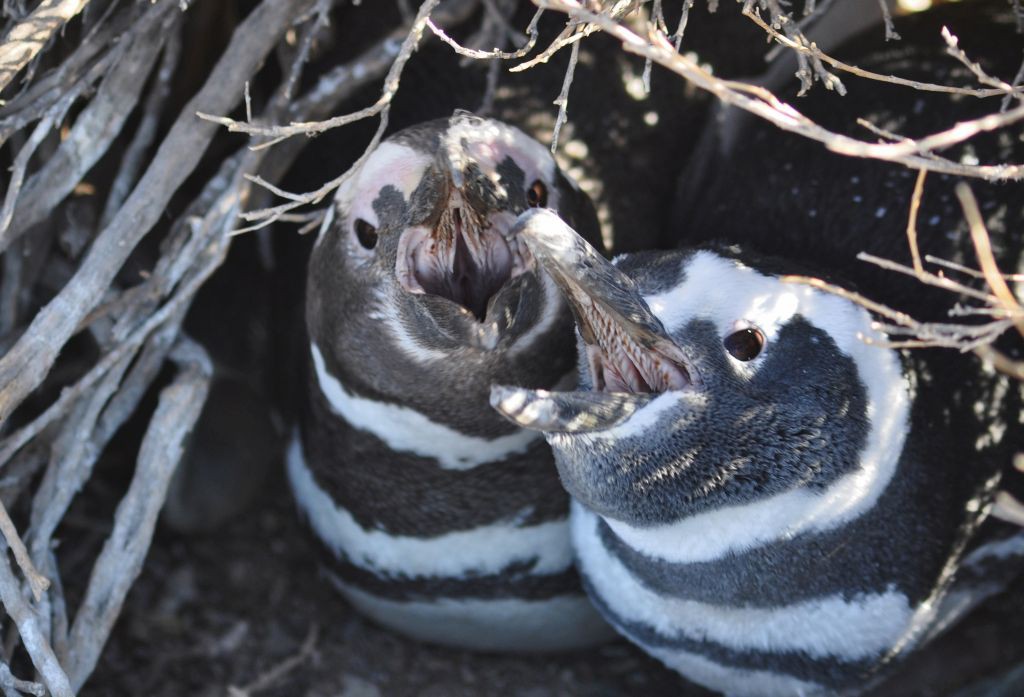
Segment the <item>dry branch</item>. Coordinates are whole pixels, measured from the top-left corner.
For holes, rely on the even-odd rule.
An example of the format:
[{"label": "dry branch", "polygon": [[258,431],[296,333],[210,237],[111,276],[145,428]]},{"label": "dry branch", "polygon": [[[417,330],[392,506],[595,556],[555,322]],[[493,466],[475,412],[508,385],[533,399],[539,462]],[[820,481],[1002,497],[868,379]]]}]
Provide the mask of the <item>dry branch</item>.
[{"label": "dry branch", "polygon": [[29,393],[41,383],[52,366],[60,349],[73,334],[81,321],[99,302],[114,276],[134,247],[156,222],[172,194],[195,167],[216,129],[215,125],[195,120],[194,114],[199,111],[221,113],[229,111],[239,101],[245,81],[254,73],[277,40],[289,26],[291,18],[310,7],[313,0],[264,0],[236,29],[228,46],[199,93],[188,103],[164,140],[146,172],[120,211],[96,239],[78,271],[60,294],[37,314],[27,331],[0,361],[0,423],[4,422]]},{"label": "dry branch", "polygon": [[137,103],[146,79],[177,17],[173,4],[165,0],[151,8],[146,29],[126,41],[126,50],[110,68],[98,89],[54,154],[49,157],[44,168],[32,177],[19,197],[13,220],[7,227],[0,220],[0,252],[29,227],[39,222],[70,193],[97,161],[105,154]]},{"label": "dry branch", "polygon": [[208,357],[198,345],[182,339],[171,354],[182,370],[176,380],[161,391],[159,403],[143,440],[134,477],[116,512],[114,528],[94,566],[87,591],[70,630],[68,674],[75,689],[79,689],[94,668],[132,583],[140,572],[170,480],[183,452],[185,440],[199,416],[208,390],[212,369]]},{"label": "dry branch", "polygon": [[155,77],[156,83],[147,97],[143,109],[142,120],[124,154],[115,180],[108,195],[100,221],[100,227],[106,227],[123,204],[137,180],[144,163],[144,157],[155,139],[162,111],[171,89],[171,80],[180,56],[182,40],[178,28],[169,28],[165,35],[167,43],[164,48],[160,66]]},{"label": "dry branch", "polygon": [[18,98],[0,107],[0,143],[4,142],[12,133],[46,114],[55,111],[59,103],[75,100],[91,85],[102,77],[107,69],[122,53],[117,39],[131,30],[138,20],[136,6],[114,13],[115,2],[89,31],[81,43],[69,57],[65,59],[57,69],[33,82]]},{"label": "dry branch", "polygon": [[997,88],[979,89],[936,84],[907,79],[891,75],[885,75],[862,69],[835,59],[819,49],[813,42],[798,42],[777,32],[757,14],[753,12],[744,12],[747,16],[781,46],[801,54],[813,57],[839,70],[858,77],[907,87],[921,91],[963,95],[982,98],[987,97],[1007,95],[1007,91]]},{"label": "dry branch", "polygon": [[31,694],[37,697],[44,697],[46,693],[46,689],[42,684],[30,681],[22,680],[15,678],[8,665],[4,663],[0,663],[0,689],[2,689],[5,697],[20,697],[21,693]]},{"label": "dry branch", "polygon": [[27,600],[11,568],[6,552],[6,544],[0,544],[0,600],[17,627],[23,644],[47,688],[54,697],[71,697],[75,694],[67,675],[57,659],[43,629],[43,622]]},{"label": "dry branch", "polygon": [[1016,297],[1009,288],[1003,276],[999,270],[993,254],[989,237],[975,197],[966,183],[962,182],[956,186],[956,193],[964,212],[981,270],[989,287],[998,301],[998,305],[1013,317],[1015,325],[1020,333],[1024,337],[1024,313],[1020,312],[1020,306]]},{"label": "dry branch", "polygon": [[917,222],[918,214],[923,193],[924,184],[927,173],[927,170],[919,170],[912,195],[911,199],[907,231],[907,238],[912,258],[913,267],[916,274],[921,274],[924,272],[917,241]]},{"label": "dry branch", "polygon": [[822,143],[830,150],[844,155],[874,159],[902,164],[910,168],[993,180],[1006,179],[1024,179],[1024,165],[1005,163],[986,165],[967,165],[937,156],[934,151],[961,143],[981,133],[1002,129],[1024,119],[1024,105],[1001,113],[995,113],[957,124],[946,130],[918,139],[907,139],[894,143],[872,143],[830,131],[806,117],[791,105],[781,101],[767,89],[739,82],[719,79],[703,68],[694,60],[678,53],[667,36],[653,27],[649,27],[648,38],[642,37],[628,27],[609,16],[591,11],[575,0],[534,0],[540,7],[564,12],[575,21],[591,24],[621,41],[624,50],[648,58],[674,72],[698,87],[712,93],[723,103],[737,107],[762,118],[782,129]]},{"label": "dry branch", "polygon": [[37,9],[13,27],[0,45],[0,92],[4,89],[19,71],[23,68],[37,55],[56,32],[68,21],[82,10],[89,0],[44,0]]},{"label": "dry branch", "polygon": [[316,122],[293,122],[286,126],[264,126],[239,121],[211,112],[197,111],[197,115],[202,119],[225,126],[229,131],[244,133],[251,136],[264,136],[272,139],[252,147],[264,149],[295,135],[314,135],[381,114],[388,109],[397,89],[402,70],[418,44],[431,13],[441,0],[426,0],[421,6],[413,25],[405,33],[405,40],[394,48],[394,60],[388,73],[380,98],[371,106],[351,113]]},{"label": "dry branch", "polygon": [[[981,271],[974,271],[949,262],[941,262],[947,268],[965,271],[971,278],[984,278],[989,290],[979,290],[943,275],[934,274],[917,265],[919,261],[912,232],[916,209],[908,225],[908,236],[916,267],[908,267],[903,264],[864,253],[859,254],[857,258],[885,269],[913,277],[922,283],[982,302],[984,306],[967,310],[957,305],[948,312],[952,316],[977,315],[988,316],[989,320],[981,324],[968,324],[918,321],[909,315],[872,300],[862,295],[816,278],[799,276],[785,276],[784,281],[806,284],[850,300],[891,323],[876,322],[876,328],[892,337],[885,345],[894,348],[950,348],[973,353],[1000,372],[1024,382],[1024,361],[1012,359],[994,347],[995,341],[1014,326],[1020,331],[1024,323],[1024,307],[1008,287],[1005,275],[999,271],[992,253],[990,238],[973,195],[966,183],[961,182],[955,189],[968,223]],[[914,193],[917,198],[924,178],[920,176]],[[942,261],[927,257],[930,263]]]},{"label": "dry branch", "polygon": [[11,549],[18,564],[26,578],[35,601],[39,602],[43,594],[50,586],[50,581],[38,571],[33,563],[23,542],[5,506],[0,501],[0,531]]},{"label": "dry branch", "polygon": [[[302,194],[292,194],[272,186],[267,190],[289,200],[284,204],[244,213],[241,217],[248,222],[256,221],[254,225],[236,230],[236,234],[259,229],[278,221],[295,209],[305,205],[317,204],[334,191],[354,172],[358,169],[380,141],[387,127],[391,101],[398,88],[402,72],[422,36],[433,11],[438,8],[439,0],[425,0],[409,28],[405,30],[405,36],[387,70],[381,95],[373,106],[347,115],[314,122],[294,122],[287,127],[279,126],[266,127],[203,114],[201,116],[226,126],[231,130],[244,132],[254,136],[270,136],[272,140],[252,147],[257,152],[299,134],[314,135],[323,131],[376,115],[380,118],[377,130],[360,158],[346,171],[313,191]],[[441,26],[459,20],[472,9],[475,3],[464,0],[455,0],[445,4],[445,10],[435,18]],[[342,95],[334,94],[325,99],[322,84],[313,89],[312,95],[317,95],[318,100],[299,101],[311,107],[327,108],[340,102]],[[386,40],[368,54],[374,58],[393,51]],[[255,177],[250,180],[261,185],[268,184],[263,178]],[[288,150],[285,158],[297,156],[297,150]],[[362,63],[344,70],[354,74]],[[277,152],[275,158],[279,162],[290,163]]]}]

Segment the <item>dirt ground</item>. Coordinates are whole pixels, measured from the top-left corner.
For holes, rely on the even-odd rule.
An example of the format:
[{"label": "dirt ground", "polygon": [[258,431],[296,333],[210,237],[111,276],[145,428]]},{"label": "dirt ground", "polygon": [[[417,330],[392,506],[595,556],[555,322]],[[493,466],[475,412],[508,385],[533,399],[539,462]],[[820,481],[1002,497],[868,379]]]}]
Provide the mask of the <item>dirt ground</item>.
[{"label": "dirt ground", "polygon": [[[431,647],[398,637],[357,616],[318,574],[316,549],[297,520],[283,478],[275,477],[258,505],[213,535],[185,537],[161,529],[98,668],[82,693],[83,697],[145,695],[154,697],[205,696],[334,697],[505,695],[518,697],[660,695],[697,696],[711,694],[688,684],[621,640],[596,650],[555,656],[494,656]],[[997,598],[960,627],[911,661],[875,695],[1024,695],[1024,675],[999,691],[982,681],[1003,674],[1024,656],[1024,622],[1019,611],[1024,592]]]}]

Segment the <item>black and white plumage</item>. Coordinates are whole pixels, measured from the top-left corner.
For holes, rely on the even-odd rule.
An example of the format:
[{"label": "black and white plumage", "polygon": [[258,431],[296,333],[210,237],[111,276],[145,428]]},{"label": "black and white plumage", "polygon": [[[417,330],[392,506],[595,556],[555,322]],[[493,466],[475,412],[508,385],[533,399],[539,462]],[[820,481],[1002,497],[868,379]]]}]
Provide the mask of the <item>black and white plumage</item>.
[{"label": "black and white plumage", "polygon": [[581,327],[581,392],[494,388],[491,404],[521,425],[546,432],[563,482],[573,496],[573,542],[588,591],[603,614],[619,631],[689,679],[731,694],[810,694],[861,687],[884,665],[1002,586],[1024,556],[1024,536],[1009,536],[965,553],[995,471],[989,458],[968,465],[937,456],[953,434],[918,432],[936,405],[915,402],[921,377],[906,373],[898,353],[864,343],[861,336],[882,340],[867,312],[848,301],[811,288],[786,283],[751,260],[741,261],[729,250],[626,255],[597,273],[603,262],[598,254],[565,255],[565,240],[552,240],[545,266],[555,274],[560,266]]},{"label": "black and white plumage", "polygon": [[289,476],[298,504],[332,555],[331,576],[352,604],[384,625],[420,639],[482,650],[551,650],[595,643],[608,637],[607,628],[587,603],[572,565],[567,522],[567,497],[558,483],[549,448],[539,434],[511,426],[488,407],[489,386],[496,381],[550,388],[574,373],[571,315],[550,278],[533,272],[532,257],[510,229],[517,216],[531,206],[548,206],[597,238],[590,201],[558,170],[547,149],[512,126],[459,111],[453,117],[406,129],[384,141],[339,192],[310,259],[306,305],[310,358],[308,397],[301,419],[301,436],[289,448]]},{"label": "black and white plumage", "polygon": [[[587,589],[603,614],[623,634],[687,678],[732,695],[778,695],[858,692],[1009,581],[1024,562],[1024,534],[987,517],[993,490],[1023,439],[1020,385],[956,351],[892,351],[866,311],[848,300],[780,279],[790,273],[821,275],[927,320],[940,315],[953,301],[855,261],[858,250],[903,259],[905,214],[914,180],[898,167],[829,155],[817,144],[780,136],[771,126],[753,124],[678,222],[690,250],[626,255],[609,264],[544,212],[527,214],[519,232],[573,304],[580,336],[581,385],[575,393],[496,387],[491,404],[518,424],[546,432],[563,482],[573,496],[573,541]],[[853,53],[850,62],[884,73],[934,66],[941,48],[919,48],[949,22],[987,26],[988,49],[1014,47],[1012,29],[970,5],[910,20],[898,29],[908,44],[874,57]],[[973,264],[948,180],[933,176],[921,211],[922,252]],[[1024,222],[1021,185],[975,185],[1005,271],[1021,269],[1021,242],[1006,233]],[[870,87],[851,94],[855,104],[834,104],[832,95],[812,96],[799,107],[814,119],[831,109],[875,115],[909,105]],[[1023,148],[1006,138],[992,140],[1003,161]],[[1016,47],[1008,60],[988,67],[1011,77],[1021,55]],[[964,119],[959,100],[934,118]],[[736,206],[737,192],[755,202]],[[973,156],[990,156],[979,144]]]}]

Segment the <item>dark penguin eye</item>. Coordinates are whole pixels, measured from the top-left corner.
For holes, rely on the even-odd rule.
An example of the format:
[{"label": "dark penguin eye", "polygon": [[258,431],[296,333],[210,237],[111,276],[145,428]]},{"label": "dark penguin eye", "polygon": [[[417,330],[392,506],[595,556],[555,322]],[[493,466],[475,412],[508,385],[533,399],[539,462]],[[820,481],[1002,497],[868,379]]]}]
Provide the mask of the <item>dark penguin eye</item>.
[{"label": "dark penguin eye", "polygon": [[369,250],[376,246],[378,238],[376,228],[363,219],[357,219],[354,224],[354,229],[358,240],[363,247]]},{"label": "dark penguin eye", "polygon": [[526,193],[528,203],[531,208],[543,208],[547,206],[548,195],[546,185],[540,180],[535,180]]},{"label": "dark penguin eye", "polygon": [[749,361],[757,357],[763,348],[765,340],[763,333],[755,328],[745,328],[731,334],[724,339],[723,344],[726,350],[735,358],[741,361]]}]

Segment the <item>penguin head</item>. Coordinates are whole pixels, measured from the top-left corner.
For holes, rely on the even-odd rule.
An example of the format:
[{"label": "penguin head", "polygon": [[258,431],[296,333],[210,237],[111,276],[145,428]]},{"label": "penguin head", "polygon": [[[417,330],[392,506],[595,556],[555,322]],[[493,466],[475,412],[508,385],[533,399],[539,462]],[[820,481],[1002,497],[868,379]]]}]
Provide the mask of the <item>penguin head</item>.
[{"label": "penguin head", "polygon": [[[584,505],[608,519],[643,528],[669,523],[712,510],[754,502],[798,489],[823,491],[844,477],[859,477],[867,468],[883,479],[906,429],[905,386],[896,352],[863,342],[865,337],[881,340],[867,312],[848,300],[781,279],[777,262],[748,263],[733,249],[640,253],[607,262],[561,222],[540,212],[524,215],[519,232],[568,299],[578,323],[579,392],[551,392],[502,387],[492,389],[491,405],[519,425],[543,431],[552,447],[564,486]],[[858,495],[868,496],[878,477],[865,477]]]},{"label": "penguin head", "polygon": [[[307,323],[314,341],[325,356],[344,356],[344,363],[360,366],[350,380],[370,382],[377,393],[407,400],[413,375],[427,369],[451,373],[452,381],[474,371],[522,384],[553,384],[551,370],[571,371],[571,317],[555,285],[536,271],[532,254],[511,229],[519,214],[532,207],[550,209],[597,237],[596,217],[589,199],[561,172],[546,148],[514,127],[458,111],[452,117],[421,124],[399,132],[380,144],[339,189],[311,256],[307,290]],[[554,332],[565,356],[553,367],[529,365],[532,352],[554,350],[546,343]]]}]

